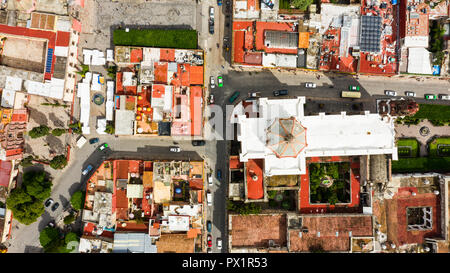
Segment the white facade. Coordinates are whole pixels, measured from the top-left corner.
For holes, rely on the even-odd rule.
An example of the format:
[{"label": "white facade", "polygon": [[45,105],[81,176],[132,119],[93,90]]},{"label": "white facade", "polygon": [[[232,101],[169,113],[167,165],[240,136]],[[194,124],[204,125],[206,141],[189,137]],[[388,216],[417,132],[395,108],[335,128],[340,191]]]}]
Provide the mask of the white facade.
[{"label": "white facade", "polygon": [[[393,120],[384,120],[377,114],[371,114],[367,112],[363,115],[355,115],[347,116],[344,111],[339,115],[326,115],[322,113],[317,116],[304,116],[304,109],[305,97],[298,97],[294,99],[269,100],[265,98],[258,99],[260,118],[248,118],[244,115],[237,116],[238,130],[238,139],[241,143],[240,161],[246,162],[250,159],[265,159],[265,176],[282,175],[297,175],[306,173],[306,157],[366,155],[385,154],[392,154],[396,161],[397,150],[395,146],[395,134]],[[266,146],[267,134],[267,129],[277,118],[289,118],[294,116],[306,129],[306,139],[307,145],[297,157],[288,157],[280,158],[270,149]]]}]

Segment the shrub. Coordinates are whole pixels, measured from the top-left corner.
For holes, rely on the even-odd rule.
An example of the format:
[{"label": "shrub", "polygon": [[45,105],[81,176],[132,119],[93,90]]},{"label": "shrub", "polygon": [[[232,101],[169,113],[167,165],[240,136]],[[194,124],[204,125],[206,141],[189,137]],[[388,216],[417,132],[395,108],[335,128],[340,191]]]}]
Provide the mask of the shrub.
[{"label": "shrub", "polygon": [[55,128],[57,129],[53,129],[51,133],[52,133],[52,135],[56,136],[60,136],[66,132],[66,130],[62,128]]},{"label": "shrub", "polygon": [[71,213],[71,214],[65,217],[64,220],[64,224],[68,225],[74,222],[75,221],[75,217],[74,214]]},{"label": "shrub", "polygon": [[47,126],[43,125],[39,125],[41,126],[35,127],[28,133],[31,138],[37,138],[48,135],[50,130]]},{"label": "shrub", "polygon": [[72,206],[75,210],[80,210],[84,208],[85,196],[85,192],[83,191],[76,191],[72,196],[70,202]]},{"label": "shrub", "polygon": [[32,157],[34,156],[29,155],[31,156],[27,156],[27,157],[22,159],[20,163],[21,166],[25,168],[28,167],[32,166],[33,164],[32,162],[34,158]]},{"label": "shrub", "polygon": [[67,158],[63,155],[57,155],[59,156],[55,156],[50,162],[50,167],[52,167],[54,169],[63,169],[67,164]]}]

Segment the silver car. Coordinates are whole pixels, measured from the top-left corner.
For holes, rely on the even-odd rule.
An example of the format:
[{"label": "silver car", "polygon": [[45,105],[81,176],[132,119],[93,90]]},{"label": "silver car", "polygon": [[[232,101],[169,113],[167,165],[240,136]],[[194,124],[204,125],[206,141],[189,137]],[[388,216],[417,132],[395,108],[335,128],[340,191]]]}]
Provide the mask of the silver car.
[{"label": "silver car", "polygon": [[416,93],[411,91],[405,91],[405,95],[411,97],[416,97]]},{"label": "silver car", "polygon": [[176,146],[171,146],[169,150],[171,151],[169,152],[178,152],[176,153],[181,152],[181,148]]},{"label": "silver car", "polygon": [[210,79],[210,86],[211,88],[215,88],[215,80],[213,76],[211,76]]},{"label": "silver car", "polygon": [[306,88],[316,88],[316,84],[311,82],[307,82],[305,85]]},{"label": "silver car", "polygon": [[385,90],[385,95],[392,96],[397,96],[397,92],[396,92],[392,90]]}]

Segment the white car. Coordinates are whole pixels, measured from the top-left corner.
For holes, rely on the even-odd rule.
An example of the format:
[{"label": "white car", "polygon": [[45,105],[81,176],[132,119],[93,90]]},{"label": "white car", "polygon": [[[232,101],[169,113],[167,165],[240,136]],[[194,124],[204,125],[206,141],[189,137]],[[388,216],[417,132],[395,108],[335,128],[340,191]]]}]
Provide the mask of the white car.
[{"label": "white car", "polygon": [[208,176],[208,182],[209,186],[213,186],[213,177],[210,173]]},{"label": "white car", "polygon": [[397,92],[396,92],[392,90],[385,90],[385,95],[392,96],[397,96]]},{"label": "white car", "polygon": [[221,249],[222,247],[222,239],[218,238],[217,241],[217,249]]},{"label": "white car", "polygon": [[411,97],[416,97],[416,93],[411,91],[405,91],[405,95]]},{"label": "white car", "polygon": [[306,84],[305,82],[305,87],[308,88],[316,88],[316,84],[311,82],[307,82]]},{"label": "white car", "polygon": [[211,76],[210,79],[210,86],[211,88],[215,88],[215,80],[213,76]]},{"label": "white car", "polygon": [[181,148],[176,146],[171,146],[169,150],[171,151],[169,152],[178,152],[176,153],[181,152]]},{"label": "white car", "polygon": [[214,19],[214,7],[210,7],[210,19]]},{"label": "white car", "polygon": [[439,99],[444,100],[450,100],[450,95],[442,94],[440,94],[438,95]]},{"label": "white car", "polygon": [[207,192],[206,194],[207,200],[207,204],[208,206],[212,206],[212,194],[211,192]]}]

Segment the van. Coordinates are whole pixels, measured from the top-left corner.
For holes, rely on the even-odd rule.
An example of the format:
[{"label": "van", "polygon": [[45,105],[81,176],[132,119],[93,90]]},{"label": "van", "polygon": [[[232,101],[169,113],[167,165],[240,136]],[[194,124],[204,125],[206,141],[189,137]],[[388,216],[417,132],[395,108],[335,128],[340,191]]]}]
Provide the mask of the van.
[{"label": "van", "polygon": [[273,92],[274,96],[281,96],[288,95],[288,90],[278,90]]},{"label": "van", "polygon": [[239,97],[240,93],[241,92],[237,91],[235,92],[234,92],[232,96],[229,98],[229,102],[232,103]]},{"label": "van", "polygon": [[212,193],[208,191],[206,194],[207,204],[208,206],[212,206]]},{"label": "van", "polygon": [[209,174],[208,177],[208,182],[209,186],[213,186],[213,178],[211,174]]}]

